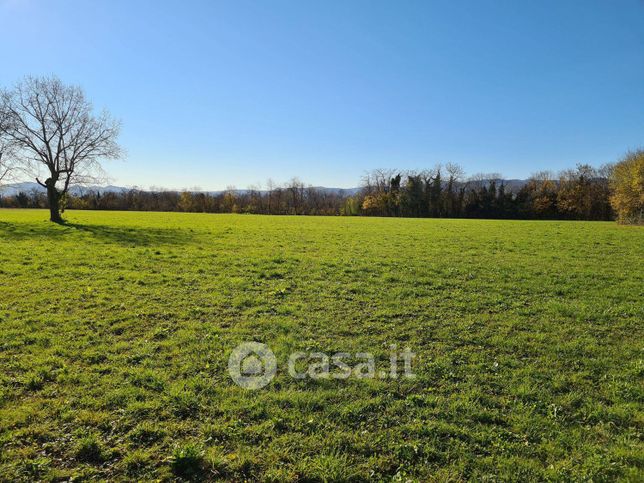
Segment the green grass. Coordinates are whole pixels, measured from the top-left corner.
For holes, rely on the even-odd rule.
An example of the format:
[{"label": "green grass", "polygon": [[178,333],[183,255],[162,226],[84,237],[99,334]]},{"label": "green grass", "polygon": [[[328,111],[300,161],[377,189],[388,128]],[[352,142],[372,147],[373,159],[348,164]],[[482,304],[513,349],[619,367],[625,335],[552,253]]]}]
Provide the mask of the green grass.
[{"label": "green grass", "polygon": [[[608,223],[300,217],[104,212],[68,212],[68,226],[49,224],[43,211],[0,211],[0,480],[217,478],[283,481],[402,480],[640,480],[644,478],[643,411],[644,229]],[[292,351],[373,352],[381,363],[389,357],[391,343],[416,351],[415,379],[295,380],[286,373],[286,359]],[[238,343],[251,340],[267,343],[278,357],[278,376],[263,390],[247,391],[235,385],[227,374],[228,355]]]}]

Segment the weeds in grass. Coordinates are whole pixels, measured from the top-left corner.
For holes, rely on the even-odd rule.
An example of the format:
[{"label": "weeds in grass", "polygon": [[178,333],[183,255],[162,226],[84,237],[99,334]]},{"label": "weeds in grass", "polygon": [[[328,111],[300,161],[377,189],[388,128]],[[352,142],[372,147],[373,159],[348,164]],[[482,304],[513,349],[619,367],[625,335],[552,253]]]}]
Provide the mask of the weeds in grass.
[{"label": "weeds in grass", "polygon": [[177,476],[187,479],[195,479],[200,477],[204,477],[207,470],[207,463],[204,450],[196,444],[187,444],[175,449],[170,460],[173,473]]},{"label": "weeds in grass", "polygon": [[76,457],[80,462],[96,463],[100,463],[105,460],[106,456],[103,446],[98,437],[94,434],[90,434],[79,439],[76,445]]}]

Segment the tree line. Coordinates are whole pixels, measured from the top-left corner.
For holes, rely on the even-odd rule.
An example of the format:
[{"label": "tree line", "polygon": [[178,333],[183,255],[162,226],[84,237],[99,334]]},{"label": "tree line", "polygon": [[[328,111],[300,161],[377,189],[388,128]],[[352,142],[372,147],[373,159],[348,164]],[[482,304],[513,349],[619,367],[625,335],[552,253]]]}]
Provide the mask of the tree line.
[{"label": "tree line", "polygon": [[[365,175],[361,188],[357,192],[325,189],[308,186],[297,178],[280,186],[269,180],[267,189],[251,188],[244,190],[229,189],[218,194],[193,191],[145,190],[137,189],[109,192],[90,190],[67,193],[66,206],[72,209],[199,212],[208,213],[241,213],[287,215],[352,215],[398,217],[533,219],[610,220],[620,216],[625,222],[642,222],[642,186],[637,187],[638,171],[640,186],[643,182],[644,150],[629,154],[621,163],[595,168],[584,163],[555,175],[547,171],[536,173],[524,182],[506,182],[499,174],[481,174],[465,178],[461,166],[450,164],[418,172],[390,170],[374,170]],[[46,208],[49,199],[44,192],[35,191],[0,197],[0,207]],[[617,173],[626,180],[636,180],[616,184]],[[626,194],[622,193],[624,184],[632,188]],[[626,215],[625,207],[636,207]],[[630,168],[623,168],[627,160]]]},{"label": "tree line", "polygon": [[629,152],[619,163],[598,168],[585,164],[558,173],[538,172],[519,186],[508,184],[497,174],[482,174],[466,178],[461,167],[452,163],[421,171],[375,170],[365,175],[361,189],[356,192],[335,191],[307,186],[297,178],[281,186],[269,181],[267,189],[229,190],[219,193],[134,189],[116,192],[84,191],[71,188],[99,182],[102,177],[101,160],[120,158],[122,151],[117,141],[121,125],[106,113],[95,114],[81,87],[64,85],[59,79],[27,77],[13,88],[0,90],[0,182],[17,172],[31,176],[43,189],[0,198],[0,207],[22,207],[49,208],[51,221],[61,223],[64,209],[183,211],[215,213],[249,213],[287,215],[350,215],[418,217],[547,219],[608,220],[616,218],[623,222],[642,223],[644,202],[644,150]]},{"label": "tree line", "polygon": [[463,181],[463,171],[458,165],[448,164],[445,169],[439,166],[429,171],[404,173],[381,170],[371,172],[366,178],[362,208],[365,214],[388,216],[471,218],[550,219],[607,220],[614,218],[610,202],[610,165],[598,169],[588,165],[579,165],[574,169],[564,170],[557,176],[549,172],[538,172],[520,186],[507,185],[499,174],[480,174]]},{"label": "tree line", "polygon": [[[70,209],[141,211],[166,211],[216,213],[244,213],[286,215],[331,215],[360,214],[358,203],[359,196],[352,197],[333,190],[326,190],[308,186],[297,179],[283,185],[273,185],[270,189],[262,190],[255,188],[244,190],[229,189],[225,191],[213,193],[189,191],[176,191],[159,189],[151,190],[144,190],[136,188],[118,191],[103,192],[96,190],[74,191],[67,194],[66,207]],[[45,193],[41,190],[33,190],[4,197],[0,192],[0,207],[12,208],[46,208],[48,201]]]}]

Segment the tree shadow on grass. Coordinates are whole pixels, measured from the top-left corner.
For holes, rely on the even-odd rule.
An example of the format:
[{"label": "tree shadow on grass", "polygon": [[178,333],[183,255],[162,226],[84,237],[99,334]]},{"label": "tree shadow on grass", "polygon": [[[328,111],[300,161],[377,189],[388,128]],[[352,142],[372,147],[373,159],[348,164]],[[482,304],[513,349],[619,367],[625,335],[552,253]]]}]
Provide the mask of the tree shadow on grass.
[{"label": "tree shadow on grass", "polygon": [[195,240],[195,234],[187,229],[167,228],[137,227],[116,227],[108,225],[87,225],[81,224],[69,223],[64,226],[71,227],[76,230],[89,233],[96,238],[106,242],[115,243],[126,245],[149,246],[162,245],[176,245],[185,244]]},{"label": "tree shadow on grass", "polygon": [[168,228],[134,227],[70,223],[56,225],[49,223],[35,224],[0,222],[0,241],[13,240],[11,241],[45,239],[53,241],[62,241],[78,233],[85,233],[98,240],[108,243],[114,243],[126,246],[146,246],[179,245],[194,242],[196,233],[186,229]]}]

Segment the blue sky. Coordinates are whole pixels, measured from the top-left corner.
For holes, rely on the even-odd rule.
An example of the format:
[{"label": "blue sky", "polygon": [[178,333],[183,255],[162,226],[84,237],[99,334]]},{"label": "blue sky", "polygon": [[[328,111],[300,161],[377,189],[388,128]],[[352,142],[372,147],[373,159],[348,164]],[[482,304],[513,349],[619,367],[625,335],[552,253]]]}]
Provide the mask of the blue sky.
[{"label": "blue sky", "polygon": [[9,86],[26,74],[55,74],[67,82],[82,85],[98,109],[104,107],[123,121],[122,143],[128,152],[127,159],[104,165],[116,184],[211,189],[264,183],[269,176],[280,182],[296,176],[313,185],[348,187],[357,185],[366,169],[389,167],[419,169],[447,162],[460,163],[468,173],[499,172],[509,178],[525,177],[536,170],[565,168],[584,161],[595,165],[617,160],[627,149],[644,145],[644,2],[639,0],[443,1],[376,0],[312,1],[118,1],[0,0],[0,85]]}]

